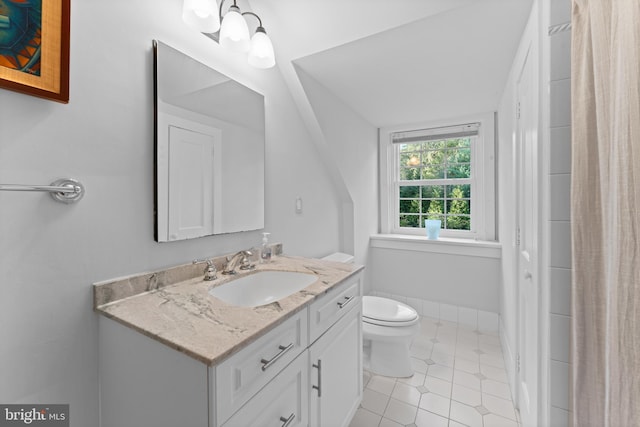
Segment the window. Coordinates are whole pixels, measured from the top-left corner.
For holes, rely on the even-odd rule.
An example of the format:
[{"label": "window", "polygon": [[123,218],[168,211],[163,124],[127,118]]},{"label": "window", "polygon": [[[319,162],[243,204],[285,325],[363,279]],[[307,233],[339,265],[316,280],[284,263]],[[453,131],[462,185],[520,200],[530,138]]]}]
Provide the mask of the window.
[{"label": "window", "polygon": [[441,236],[494,240],[495,236],[494,214],[495,210],[494,187],[493,117],[485,117],[478,120],[438,126],[410,126],[401,128],[385,129],[381,131],[381,157],[381,169],[386,176],[382,176],[382,193],[383,230],[392,233],[425,235],[425,219],[441,219]]}]

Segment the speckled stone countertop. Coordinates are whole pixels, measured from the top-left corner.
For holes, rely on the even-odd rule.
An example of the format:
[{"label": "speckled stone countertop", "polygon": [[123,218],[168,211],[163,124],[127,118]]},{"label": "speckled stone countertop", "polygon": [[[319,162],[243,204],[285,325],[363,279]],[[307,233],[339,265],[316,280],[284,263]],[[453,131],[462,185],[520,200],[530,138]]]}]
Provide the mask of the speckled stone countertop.
[{"label": "speckled stone countertop", "polygon": [[[257,265],[255,270],[239,273],[233,276],[218,275],[218,279],[211,281],[203,281],[202,266],[185,265],[162,271],[142,274],[94,284],[94,309],[100,314],[115,320],[208,365],[215,365],[232,355],[308,305],[312,301],[363,268],[357,265],[290,256],[275,256],[270,263]],[[242,307],[230,305],[208,294],[211,288],[246,275],[271,270],[310,273],[317,275],[318,280],[302,290],[271,304],[255,307]],[[225,259],[216,259],[216,265]]]}]

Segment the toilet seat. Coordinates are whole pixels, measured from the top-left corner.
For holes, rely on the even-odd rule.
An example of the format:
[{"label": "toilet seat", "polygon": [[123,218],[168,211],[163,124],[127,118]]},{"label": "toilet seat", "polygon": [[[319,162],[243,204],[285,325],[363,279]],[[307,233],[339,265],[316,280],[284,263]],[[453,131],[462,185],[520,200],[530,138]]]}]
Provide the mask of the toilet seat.
[{"label": "toilet seat", "polygon": [[363,296],[363,312],[362,317],[364,322],[376,325],[394,327],[403,327],[413,325],[419,321],[419,317],[416,311],[411,307],[403,303],[385,298],[370,296]]}]

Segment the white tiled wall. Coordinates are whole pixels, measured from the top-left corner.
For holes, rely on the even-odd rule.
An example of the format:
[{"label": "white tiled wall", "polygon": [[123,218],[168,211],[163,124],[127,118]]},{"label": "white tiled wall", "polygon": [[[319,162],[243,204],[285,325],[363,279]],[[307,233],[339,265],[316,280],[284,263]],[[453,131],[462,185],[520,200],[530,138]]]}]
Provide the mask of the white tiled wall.
[{"label": "white tiled wall", "polygon": [[550,79],[549,83],[550,99],[550,167],[549,171],[550,197],[550,232],[551,240],[550,285],[550,371],[550,382],[551,399],[550,421],[552,427],[568,427],[570,418],[569,405],[571,366],[569,362],[571,318],[571,277],[570,206],[569,201],[571,173],[571,74],[570,60],[571,30],[566,24],[570,22],[571,0],[550,0]]},{"label": "white tiled wall", "polygon": [[389,298],[402,302],[412,307],[417,311],[419,315],[441,320],[452,322],[471,327],[481,332],[499,333],[499,317],[497,313],[447,304],[430,301],[377,291],[373,291],[371,295]]}]

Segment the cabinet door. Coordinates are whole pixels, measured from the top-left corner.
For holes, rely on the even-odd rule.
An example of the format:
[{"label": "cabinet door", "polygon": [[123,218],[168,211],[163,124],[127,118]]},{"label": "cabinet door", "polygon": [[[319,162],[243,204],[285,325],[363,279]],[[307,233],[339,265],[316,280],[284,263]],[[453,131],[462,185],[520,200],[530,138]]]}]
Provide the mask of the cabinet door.
[{"label": "cabinet door", "polygon": [[222,426],[224,427],[284,427],[306,427],[308,423],[308,355],[306,351],[300,355],[277,376],[249,401]]},{"label": "cabinet door", "polygon": [[333,427],[348,426],[362,398],[362,339],[361,298],[358,297],[350,311],[335,324],[310,347],[310,426],[324,427],[329,426]]}]

